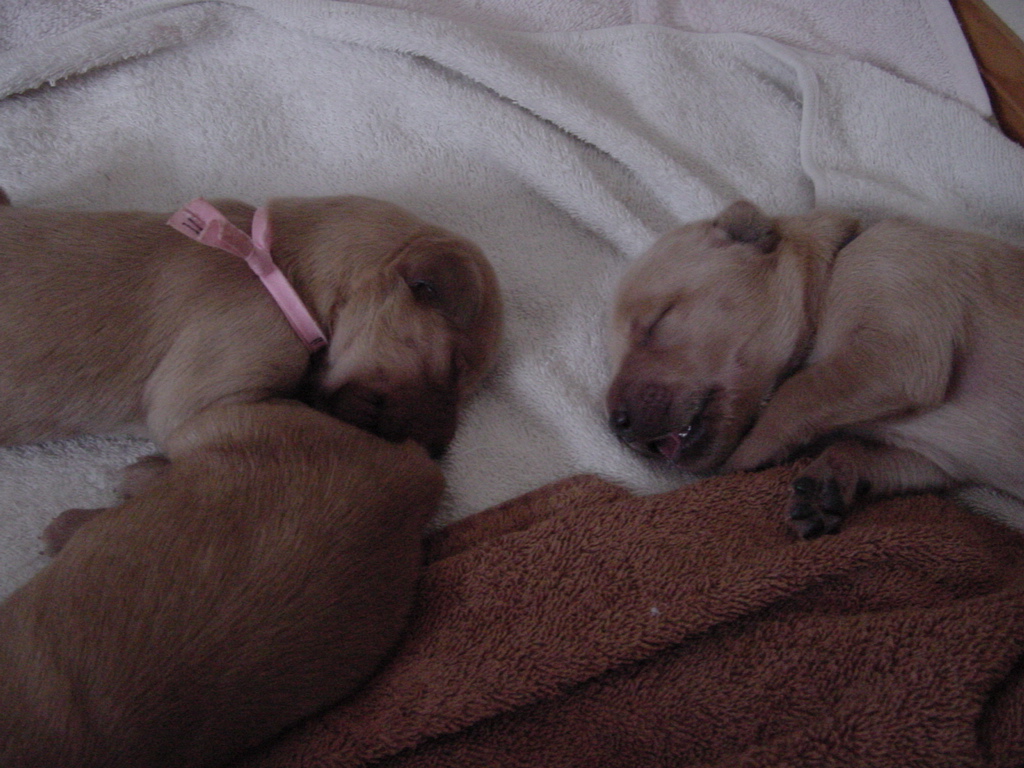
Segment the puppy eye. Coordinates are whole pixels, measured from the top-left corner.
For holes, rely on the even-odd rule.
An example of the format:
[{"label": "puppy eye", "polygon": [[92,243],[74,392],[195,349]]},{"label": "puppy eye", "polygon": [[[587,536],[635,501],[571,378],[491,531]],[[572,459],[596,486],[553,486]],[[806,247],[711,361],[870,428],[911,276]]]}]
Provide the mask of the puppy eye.
[{"label": "puppy eye", "polygon": [[663,309],[660,313],[655,316],[653,320],[648,323],[642,334],[642,342],[650,342],[654,340],[659,326],[672,308],[672,304]]},{"label": "puppy eye", "polygon": [[414,296],[419,301],[432,304],[439,302],[439,292],[437,287],[433,282],[423,279],[415,279],[408,282],[408,285]]}]

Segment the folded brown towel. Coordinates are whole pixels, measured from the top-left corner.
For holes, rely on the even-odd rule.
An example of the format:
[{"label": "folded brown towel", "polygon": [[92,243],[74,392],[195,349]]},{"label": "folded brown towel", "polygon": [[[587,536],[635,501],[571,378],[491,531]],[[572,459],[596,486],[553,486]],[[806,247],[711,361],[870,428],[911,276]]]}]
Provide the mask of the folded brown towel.
[{"label": "folded brown towel", "polygon": [[637,497],[591,476],[555,483],[457,524],[433,537],[419,607],[403,645],[388,666],[355,698],[313,720],[244,764],[264,768],[376,765],[392,768],[490,766],[899,766],[1018,766],[1024,763],[1024,536],[931,495],[878,502],[853,515],[839,535],[801,542],[785,527],[784,512],[791,467],[754,474],[710,479],[661,496]]}]

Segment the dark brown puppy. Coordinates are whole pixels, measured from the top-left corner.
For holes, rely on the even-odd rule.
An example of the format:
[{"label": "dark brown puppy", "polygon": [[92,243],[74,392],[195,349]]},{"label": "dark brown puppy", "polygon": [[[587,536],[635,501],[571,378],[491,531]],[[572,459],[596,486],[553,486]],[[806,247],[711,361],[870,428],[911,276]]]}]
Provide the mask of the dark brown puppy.
[{"label": "dark brown puppy", "polygon": [[[491,365],[500,332],[500,299],[494,271],[476,245],[384,201],[351,197],[277,199],[268,203],[273,257],[331,340],[314,362],[264,287],[241,259],[191,240],[166,225],[166,213],[78,213],[0,206],[0,423],[0,444],[27,442],[143,422],[158,444],[189,417],[214,403],[245,402],[302,394],[318,407],[395,441],[411,437],[439,454],[453,436],[458,405]],[[255,209],[240,202],[216,201],[218,208],[246,233]]]},{"label": "dark brown puppy", "polygon": [[612,428],[629,445],[697,473],[752,469],[787,459],[793,452],[821,442],[829,443],[795,483],[791,513],[801,535],[835,531],[859,493],[880,495],[981,482],[1024,499],[1024,252],[998,240],[903,220],[887,220],[861,231],[856,219],[829,211],[773,219],[749,203],[740,201],[712,220],[693,223],[666,235],[625,275],[615,306],[613,342],[617,372],[607,395]]},{"label": "dark brown puppy", "polygon": [[83,524],[54,562],[0,606],[0,763],[4,768],[187,767],[220,765],[351,692],[379,666],[401,634],[421,566],[421,542],[425,526],[437,506],[444,483],[439,469],[416,443],[390,443],[291,400],[214,407],[186,423],[165,441],[170,462],[139,495]]}]

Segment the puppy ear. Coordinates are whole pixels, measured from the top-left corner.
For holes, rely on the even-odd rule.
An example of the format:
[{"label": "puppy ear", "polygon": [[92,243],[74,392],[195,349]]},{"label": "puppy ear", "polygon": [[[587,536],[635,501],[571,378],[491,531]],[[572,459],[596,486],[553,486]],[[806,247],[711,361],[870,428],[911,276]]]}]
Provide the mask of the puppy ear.
[{"label": "puppy ear", "polygon": [[0,187],[0,206],[10,206],[10,200],[6,192]]},{"label": "puppy ear", "polygon": [[466,256],[455,246],[449,243],[428,241],[411,244],[396,268],[417,302],[435,309],[455,325],[462,328],[469,326],[479,311],[482,298],[483,285],[474,260]]},{"label": "puppy ear", "polygon": [[768,253],[775,249],[779,241],[780,237],[775,228],[773,220],[752,203],[741,199],[724,209],[714,221],[712,225],[725,233],[730,240],[752,245],[763,253]]}]

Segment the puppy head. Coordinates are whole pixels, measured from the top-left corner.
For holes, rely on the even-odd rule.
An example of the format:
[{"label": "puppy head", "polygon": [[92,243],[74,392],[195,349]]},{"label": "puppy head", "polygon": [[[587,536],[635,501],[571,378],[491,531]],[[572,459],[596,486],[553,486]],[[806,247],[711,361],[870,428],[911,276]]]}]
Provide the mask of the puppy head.
[{"label": "puppy head", "polygon": [[311,402],[320,409],[391,440],[414,439],[435,455],[441,455],[454,435],[458,406],[479,383],[493,363],[501,331],[501,302],[495,272],[480,250],[472,243],[441,228],[429,225],[393,204],[356,196],[326,199],[273,201],[270,209],[275,243],[287,251],[282,264],[303,295],[310,297],[313,310],[330,334],[330,345],[314,365]]},{"label": "puppy head", "polygon": [[837,214],[821,213],[774,220],[745,200],[730,205],[716,218],[687,225],[663,235],[624,275],[614,304],[610,348],[615,374],[605,399],[612,430],[629,446],[648,455],[660,456],[683,469],[698,473],[712,472],[728,457],[778,384],[800,365],[809,345],[829,265],[837,250],[856,233],[857,221]]}]

